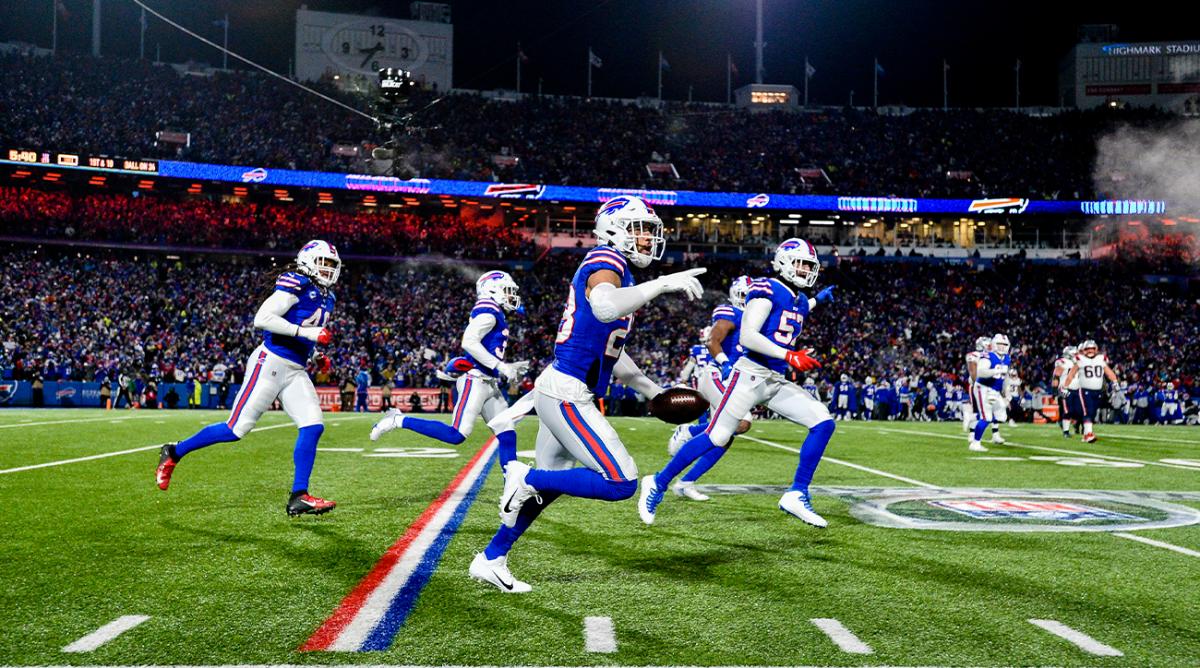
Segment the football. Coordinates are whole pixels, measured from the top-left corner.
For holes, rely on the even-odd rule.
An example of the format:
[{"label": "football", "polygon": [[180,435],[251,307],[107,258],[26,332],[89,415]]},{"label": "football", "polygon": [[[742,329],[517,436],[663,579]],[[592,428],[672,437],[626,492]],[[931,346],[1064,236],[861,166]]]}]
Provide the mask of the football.
[{"label": "football", "polygon": [[673,424],[686,424],[694,421],[700,417],[709,406],[708,402],[695,390],[683,387],[674,387],[663,392],[649,402],[649,411],[651,415],[665,422]]}]

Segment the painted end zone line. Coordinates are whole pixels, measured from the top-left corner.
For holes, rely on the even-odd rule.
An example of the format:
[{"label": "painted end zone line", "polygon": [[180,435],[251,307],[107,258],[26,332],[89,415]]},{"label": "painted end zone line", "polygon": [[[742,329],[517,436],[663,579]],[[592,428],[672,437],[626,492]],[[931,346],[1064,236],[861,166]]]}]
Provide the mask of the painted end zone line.
[{"label": "painted end zone line", "polygon": [[496,439],[492,436],[460,471],[446,488],[406,531],[384,554],[362,581],[346,596],[332,614],[299,649],[303,651],[379,651],[388,649],[433,573],[450,541],[454,536],[489,472],[496,449]]},{"label": "painted end zone line", "polygon": [[1056,620],[1028,619],[1030,623],[1075,645],[1085,652],[1097,656],[1111,656],[1116,657],[1123,656],[1123,652],[1100,642],[1091,637]]},{"label": "painted end zone line", "polygon": [[148,620],[149,616],[137,615],[122,616],[64,647],[62,651],[68,653],[79,653],[90,652],[109,642],[125,632],[136,627]]},{"label": "painted end zone line", "polygon": [[873,653],[873,649],[842,624],[839,620],[830,618],[814,618],[809,621],[822,631],[844,652],[848,653],[865,655]]}]

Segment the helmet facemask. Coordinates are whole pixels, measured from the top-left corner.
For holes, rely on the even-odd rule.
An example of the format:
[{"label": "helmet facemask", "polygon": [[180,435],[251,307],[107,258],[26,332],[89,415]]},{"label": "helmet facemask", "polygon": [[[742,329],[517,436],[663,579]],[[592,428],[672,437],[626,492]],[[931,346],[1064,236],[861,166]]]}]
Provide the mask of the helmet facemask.
[{"label": "helmet facemask", "polygon": [[299,270],[323,288],[330,288],[339,280],[342,264],[335,248],[331,245],[322,241],[311,241],[303,247],[296,259],[296,263]]},{"label": "helmet facemask", "polygon": [[644,268],[653,262],[661,259],[665,250],[665,239],[663,235],[663,223],[656,217],[644,219],[626,219],[619,222],[624,223],[625,235],[624,243],[619,249],[637,267]]}]

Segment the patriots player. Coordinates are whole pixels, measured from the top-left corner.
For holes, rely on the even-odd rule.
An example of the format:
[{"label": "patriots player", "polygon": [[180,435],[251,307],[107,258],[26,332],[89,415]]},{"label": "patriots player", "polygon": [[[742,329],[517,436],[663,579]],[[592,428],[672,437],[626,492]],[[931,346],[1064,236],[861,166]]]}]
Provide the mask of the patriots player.
[{"label": "patriots player", "polygon": [[1068,345],[1062,350],[1062,356],[1055,361],[1051,384],[1057,396],[1059,416],[1059,424],[1064,438],[1069,437],[1071,425],[1067,412],[1065,396],[1060,390],[1065,384],[1066,375],[1073,366],[1073,361],[1078,352],[1077,347]]},{"label": "patriots player", "polygon": [[[729,292],[730,301],[715,308],[712,314],[712,323],[707,344],[714,363],[699,378],[697,389],[713,408],[719,404],[733,364],[745,352],[739,341],[739,328],[746,296],[752,283],[748,276],[738,276],[731,284]],[[695,482],[715,465],[729,448],[712,449],[699,459],[672,489],[677,495],[697,501],[707,501],[709,497],[695,489]],[[674,432],[668,445],[668,451],[672,456],[689,440],[708,428],[708,418],[694,425],[680,425]],[[734,436],[744,433],[751,427],[753,415],[748,410],[738,423]]]},{"label": "patriots player", "polygon": [[1007,420],[1007,403],[1003,395],[1004,385],[1011,365],[1010,342],[1005,334],[997,334],[992,337],[987,351],[978,358],[975,368],[975,381],[972,387],[972,393],[978,418],[969,442],[969,450],[977,452],[986,452],[987,448],[982,445],[981,440],[989,424],[993,426],[992,443],[997,444],[1005,443],[999,431],[999,425]]},{"label": "patriots player", "polygon": [[1083,431],[1082,441],[1086,443],[1095,442],[1097,438],[1093,431],[1093,425],[1105,379],[1115,383],[1118,378],[1109,365],[1106,356],[1100,353],[1094,340],[1087,340],[1080,344],[1072,368],[1068,371],[1059,393],[1066,395],[1069,415],[1074,419],[1082,421]]},{"label": "patriots player", "polygon": [[336,301],[331,289],[340,276],[342,263],[335,248],[326,242],[315,239],[306,244],[297,255],[294,270],[282,273],[275,282],[273,292],[261,305],[254,319],[254,328],[264,330],[263,341],[250,355],[232,413],[227,421],[207,426],[186,440],[162,445],[155,481],[161,490],[167,490],[174,470],[182,458],[190,452],[218,443],[237,441],[251,431],[261,416],[278,399],[299,430],[294,452],[294,477],[291,495],[285,507],[288,515],[321,514],[332,510],[336,503],[308,494],[309,480],[314,463],[318,442],[324,430],[320,404],[314,387],[304,368],[316,344],[329,345],[333,335],[327,328]]},{"label": "patriots player", "polygon": [[808,486],[836,426],[826,405],[784,377],[789,366],[801,373],[820,367],[807,349],[797,350],[793,347],[813,306],[833,301],[832,286],[822,290],[814,300],[792,288],[811,288],[817,280],[820,264],[814,247],[805,240],[787,239],[778,248],[772,265],[781,278],[762,278],[754,281],[747,296],[740,333],[746,352],[735,364],[724,393],[706,431],[689,440],[660,472],[644,477],[638,505],[639,516],[647,524],[654,523],[656,511],[673,479],[689,465],[713,449],[727,446],[741,417],[757,405],[764,404],[783,417],[808,428],[791,489],[778,502],[781,509],[816,527],[826,527],[826,521],[811,508]]},{"label": "patriots player", "polygon": [[976,380],[976,367],[980,357],[986,355],[990,342],[990,337],[976,337],[975,344],[975,350],[967,353],[965,357],[968,377],[967,391],[970,396],[969,405],[964,405],[962,410],[963,432],[972,432],[976,421],[975,417],[978,412],[973,387]]},{"label": "patriots player", "polygon": [[[476,283],[477,298],[461,340],[464,353],[462,367],[469,369],[456,379],[458,400],[454,409],[452,423],[448,425],[439,421],[412,417],[392,409],[372,427],[370,438],[374,442],[384,434],[398,428],[403,428],[452,445],[462,444],[472,433],[477,417],[482,414],[485,420],[490,420],[509,407],[500,391],[499,383],[521,378],[529,368],[529,361],[510,363],[503,361],[509,333],[506,315],[521,308],[518,286],[508,273],[501,271],[489,271],[481,275]],[[515,450],[511,453],[502,453],[500,460],[505,463],[515,457]]]},{"label": "patriots player", "polygon": [[573,276],[555,341],[554,361],[538,377],[534,390],[497,419],[497,440],[512,443],[515,452],[516,436],[508,417],[532,407],[541,418],[535,446],[535,468],[516,460],[507,463],[500,503],[501,526],[485,550],[476,555],[469,568],[470,576],[510,593],[529,592],[532,587],[514,579],[507,565],[507,556],[513,545],[545,507],[561,495],[616,501],[631,497],[637,490],[637,467],[619,437],[592,401],[605,394],[612,377],[651,400],[663,390],[643,373],[623,350],[637,310],[664,293],[682,292],[691,299],[701,298],[704,289],[696,278],[705,268],[690,269],[636,285],[631,266],[644,268],[662,257],[665,246],[662,221],[646,203],[635,196],[619,196],[606,201],[597,212],[595,232],[601,244],[588,253]]}]

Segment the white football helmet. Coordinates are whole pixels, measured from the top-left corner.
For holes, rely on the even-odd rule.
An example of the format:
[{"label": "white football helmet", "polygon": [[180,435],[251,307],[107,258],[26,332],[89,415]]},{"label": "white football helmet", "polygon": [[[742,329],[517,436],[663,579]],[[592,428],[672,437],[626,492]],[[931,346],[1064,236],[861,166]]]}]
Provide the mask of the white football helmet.
[{"label": "white football helmet", "polygon": [[[809,242],[796,238],[791,238],[781,243],[776,250],[773,262],[773,267],[785,281],[802,288],[812,287],[816,282],[819,273],[820,263],[815,248]],[[800,264],[799,271],[796,264]]]},{"label": "white football helmet", "polygon": [[1077,355],[1078,351],[1077,347],[1069,345],[1064,348],[1062,354],[1064,358],[1072,358]]},{"label": "white football helmet", "polygon": [[1172,391],[1176,388],[1175,387],[1173,382],[1169,382],[1167,383],[1166,384],[1166,390],[1168,391]]},{"label": "white football helmet", "polygon": [[305,274],[323,288],[328,288],[334,285],[339,278],[342,264],[336,248],[327,242],[320,240],[312,240],[303,246],[296,257],[296,263],[301,273]]},{"label": "white football helmet", "polygon": [[975,344],[976,352],[982,352],[986,351],[990,348],[992,341],[991,337],[982,336],[976,338]]},{"label": "white football helmet", "polygon": [[743,275],[734,279],[730,285],[729,294],[732,305],[737,308],[744,308],[745,304],[745,299],[749,291],[752,284],[752,280],[749,276]]},{"label": "white football helmet", "polygon": [[498,303],[506,311],[513,311],[521,307],[521,299],[519,295],[519,288],[509,273],[502,271],[489,271],[480,276],[476,284],[477,296],[490,298]]},{"label": "white football helmet", "polygon": [[[663,235],[663,223],[650,206],[637,196],[619,196],[607,200],[599,209],[596,216],[594,233],[601,241],[609,244],[624,255],[637,267],[644,268],[653,261],[661,259],[665,250],[665,239]],[[648,243],[649,248],[642,247]]]},{"label": "white football helmet", "polygon": [[1009,353],[1010,349],[1010,343],[1008,337],[1002,334],[995,334],[991,340],[991,349],[1001,355],[1005,355]]},{"label": "white football helmet", "polygon": [[700,341],[701,344],[706,344],[709,342],[712,328],[711,326],[706,326],[701,330]]},{"label": "white football helmet", "polygon": [[840,382],[847,382],[849,381],[849,377],[845,374],[841,374],[840,377]]},{"label": "white football helmet", "polygon": [[1098,347],[1095,341],[1089,339],[1078,345],[1078,352],[1088,357],[1094,357],[1098,352]]}]

